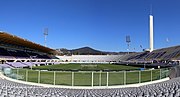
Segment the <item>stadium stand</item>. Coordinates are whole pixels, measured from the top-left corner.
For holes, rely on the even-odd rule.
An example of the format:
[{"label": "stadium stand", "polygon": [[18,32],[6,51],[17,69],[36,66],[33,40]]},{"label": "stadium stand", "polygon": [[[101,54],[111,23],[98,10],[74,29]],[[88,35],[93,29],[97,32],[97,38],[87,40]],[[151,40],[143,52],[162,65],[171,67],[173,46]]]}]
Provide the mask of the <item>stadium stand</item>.
[{"label": "stadium stand", "polygon": [[34,65],[43,65],[54,64],[54,59],[55,60],[56,60],[55,62],[58,62],[58,59],[53,55],[58,54],[56,51],[47,47],[42,46],[38,44],[32,42],[21,38],[7,33],[5,32],[0,32],[0,61],[1,67],[6,67],[17,68],[28,67]]},{"label": "stadium stand", "polygon": [[74,55],[70,56],[56,56],[64,62],[79,63],[105,63],[114,62],[118,62],[121,58],[122,57],[124,56],[122,55]]},{"label": "stadium stand", "polygon": [[179,64],[180,54],[180,46],[173,46],[175,47],[170,47],[166,48],[158,49],[151,52],[144,52],[134,53],[128,54],[122,57],[121,61],[117,64],[126,64],[137,65],[141,65],[146,64],[146,66],[154,66],[169,67],[174,66]]},{"label": "stadium stand", "polygon": [[126,60],[138,60],[136,59],[140,60],[138,59],[149,60],[162,60],[162,59],[166,60],[170,60],[177,59],[180,55],[180,46],[173,46],[175,47],[171,47],[154,50],[153,52],[144,52],[136,53],[136,55],[131,56],[131,53],[129,56]]}]

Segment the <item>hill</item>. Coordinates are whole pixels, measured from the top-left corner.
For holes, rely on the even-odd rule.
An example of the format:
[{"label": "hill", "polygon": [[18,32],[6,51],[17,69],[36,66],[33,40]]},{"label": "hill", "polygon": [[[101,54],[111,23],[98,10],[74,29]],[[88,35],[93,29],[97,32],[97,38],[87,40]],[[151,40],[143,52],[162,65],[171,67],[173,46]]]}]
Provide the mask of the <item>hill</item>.
[{"label": "hill", "polygon": [[89,55],[87,54],[92,55],[99,55],[104,54],[102,51],[96,50],[92,48],[88,47],[84,47],[80,48],[71,50],[71,54],[72,53],[76,55]]},{"label": "hill", "polygon": [[107,54],[111,55],[126,54],[126,52],[109,52],[97,50],[94,49],[89,47],[81,47],[83,48],[74,49],[70,50],[63,48],[57,50],[63,55],[73,55],[71,54],[76,55],[107,55]]}]

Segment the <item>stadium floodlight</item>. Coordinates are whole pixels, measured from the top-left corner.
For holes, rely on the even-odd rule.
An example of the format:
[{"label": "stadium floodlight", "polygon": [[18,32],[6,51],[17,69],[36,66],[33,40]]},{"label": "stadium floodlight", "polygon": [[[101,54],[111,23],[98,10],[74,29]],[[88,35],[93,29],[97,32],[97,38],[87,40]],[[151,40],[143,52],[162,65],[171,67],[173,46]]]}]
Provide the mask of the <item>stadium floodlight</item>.
[{"label": "stadium floodlight", "polygon": [[43,35],[44,33],[44,46],[47,46],[47,40],[48,32],[48,28],[45,28],[44,31]]},{"label": "stadium floodlight", "polygon": [[129,50],[131,39],[130,41],[130,36],[128,34],[126,37],[126,41],[128,48],[127,49],[129,55]]}]

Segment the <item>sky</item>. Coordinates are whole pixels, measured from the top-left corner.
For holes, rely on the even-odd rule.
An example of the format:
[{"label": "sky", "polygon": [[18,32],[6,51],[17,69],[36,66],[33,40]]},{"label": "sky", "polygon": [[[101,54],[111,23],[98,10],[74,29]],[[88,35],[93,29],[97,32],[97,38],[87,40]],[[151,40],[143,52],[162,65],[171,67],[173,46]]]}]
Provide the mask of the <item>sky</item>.
[{"label": "sky", "polygon": [[[173,46],[180,45],[180,0],[0,0],[0,30],[21,37],[39,44],[44,45],[44,37],[43,33],[45,28],[48,28],[47,46],[54,49],[61,48],[74,49],[87,46],[98,50],[107,51],[117,51],[115,52],[127,51],[126,35],[129,35],[131,40],[130,45],[130,51],[142,51],[143,48],[149,48],[149,18],[150,12],[154,17],[154,48],[156,49]],[[152,6],[152,12],[151,9],[151,4]],[[140,44],[142,47],[141,49]]]}]

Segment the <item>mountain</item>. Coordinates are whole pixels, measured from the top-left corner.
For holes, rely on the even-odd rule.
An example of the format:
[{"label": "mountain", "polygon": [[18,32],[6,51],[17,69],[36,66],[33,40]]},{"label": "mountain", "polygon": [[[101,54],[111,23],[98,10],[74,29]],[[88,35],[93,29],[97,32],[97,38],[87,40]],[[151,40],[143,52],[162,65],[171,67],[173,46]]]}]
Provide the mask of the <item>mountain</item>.
[{"label": "mountain", "polygon": [[93,49],[94,48],[87,47],[84,47],[80,48],[71,50],[71,54],[72,53],[75,55],[104,55],[105,53],[101,51]]},{"label": "mountain", "polygon": [[94,48],[87,47],[83,47],[81,48],[69,50],[64,48],[60,49],[56,49],[63,55],[73,55],[71,54],[76,55],[105,55],[109,54],[110,55],[125,54],[127,52],[108,52],[92,49]]}]

